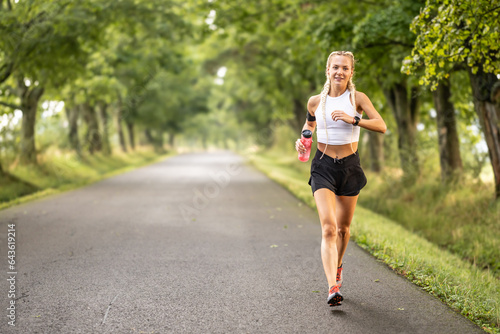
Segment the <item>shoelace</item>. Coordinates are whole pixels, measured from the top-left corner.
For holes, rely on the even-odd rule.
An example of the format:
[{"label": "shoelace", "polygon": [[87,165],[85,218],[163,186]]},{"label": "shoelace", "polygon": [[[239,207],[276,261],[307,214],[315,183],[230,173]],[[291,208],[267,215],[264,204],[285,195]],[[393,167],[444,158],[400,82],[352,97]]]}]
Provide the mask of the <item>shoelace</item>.
[{"label": "shoelace", "polygon": [[330,295],[334,293],[339,292],[339,289],[337,285],[335,285],[331,287],[329,291],[329,293]]}]

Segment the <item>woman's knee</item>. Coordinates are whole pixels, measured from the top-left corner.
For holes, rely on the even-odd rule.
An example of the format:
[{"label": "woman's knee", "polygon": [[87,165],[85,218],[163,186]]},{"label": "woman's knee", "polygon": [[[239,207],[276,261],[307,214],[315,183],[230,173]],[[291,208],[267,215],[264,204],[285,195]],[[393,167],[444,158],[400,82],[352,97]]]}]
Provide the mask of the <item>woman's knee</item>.
[{"label": "woman's knee", "polygon": [[328,240],[336,240],[337,236],[337,227],[334,221],[327,221],[322,223],[322,235],[323,239]]},{"label": "woman's knee", "polygon": [[350,235],[350,227],[348,226],[339,226],[338,229],[338,236],[343,239],[348,238]]}]

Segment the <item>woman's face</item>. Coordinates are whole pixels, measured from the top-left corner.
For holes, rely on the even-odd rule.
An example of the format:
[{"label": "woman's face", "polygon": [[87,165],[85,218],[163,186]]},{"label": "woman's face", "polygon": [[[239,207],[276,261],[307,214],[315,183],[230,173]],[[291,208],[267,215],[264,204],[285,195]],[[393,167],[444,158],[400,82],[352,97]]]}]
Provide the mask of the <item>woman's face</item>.
[{"label": "woman's face", "polygon": [[347,87],[347,83],[353,74],[353,70],[351,60],[348,56],[335,55],[331,57],[329,66],[327,70],[327,74],[330,79],[332,85],[336,85],[343,86]]}]

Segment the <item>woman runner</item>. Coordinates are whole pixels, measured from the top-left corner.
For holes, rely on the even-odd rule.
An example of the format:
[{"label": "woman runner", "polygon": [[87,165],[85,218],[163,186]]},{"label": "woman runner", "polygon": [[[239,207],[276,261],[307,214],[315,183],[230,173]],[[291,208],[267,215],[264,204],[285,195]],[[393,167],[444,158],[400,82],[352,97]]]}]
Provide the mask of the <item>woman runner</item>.
[{"label": "woman runner", "polygon": [[[326,67],[326,82],[321,94],[310,97],[307,105],[308,113],[303,129],[314,131],[317,125],[318,150],[311,163],[311,176],[309,180],[317,207],[322,229],[321,254],[323,266],[329,286],[329,294],[326,302],[331,306],[341,305],[343,297],[340,291],[343,279],[342,270],[342,261],[350,236],[350,227],[360,190],[365,186],[367,181],[361,166],[357,150],[358,146],[360,127],[385,134],[386,124],[369,99],[365,94],[356,90],[353,81],[355,59],[353,53],[346,51],[334,51],[328,57]],[[303,153],[306,149],[299,139],[295,143],[297,152]],[[369,119],[362,119],[363,111]]]}]

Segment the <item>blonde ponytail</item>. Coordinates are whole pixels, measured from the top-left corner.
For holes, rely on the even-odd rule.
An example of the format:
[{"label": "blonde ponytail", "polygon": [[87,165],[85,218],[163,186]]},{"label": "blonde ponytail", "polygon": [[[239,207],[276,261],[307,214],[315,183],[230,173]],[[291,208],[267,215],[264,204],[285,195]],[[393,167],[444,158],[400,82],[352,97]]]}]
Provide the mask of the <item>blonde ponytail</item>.
[{"label": "blonde ponytail", "polygon": [[348,83],[347,88],[350,92],[351,100],[351,102],[356,112],[357,112],[356,101],[355,95],[356,93],[356,89],[354,84],[352,80],[352,75]]}]

